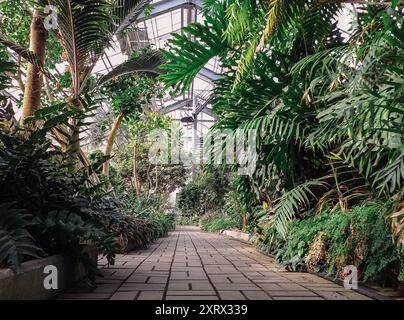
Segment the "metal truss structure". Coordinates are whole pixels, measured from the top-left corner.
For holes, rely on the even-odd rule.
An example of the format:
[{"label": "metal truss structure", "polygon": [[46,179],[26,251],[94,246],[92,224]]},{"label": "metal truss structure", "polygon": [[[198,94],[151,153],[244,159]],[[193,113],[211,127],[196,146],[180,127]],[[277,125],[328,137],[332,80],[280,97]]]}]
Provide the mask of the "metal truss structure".
[{"label": "metal truss structure", "polygon": [[[163,48],[173,32],[180,33],[182,28],[194,22],[203,21],[202,6],[204,0],[152,0],[152,12],[147,15],[142,14],[126,34],[124,38],[116,38],[111,47],[107,49],[95,67],[94,72],[99,75],[106,74],[118,65],[126,61],[132,52],[150,46],[157,49]],[[190,89],[185,93],[177,97],[167,96],[162,99],[155,100],[153,104],[153,110],[169,116],[180,123],[183,128],[185,147],[189,149],[200,148],[203,137],[215,121],[210,102],[211,98],[210,94],[215,80],[219,79],[221,71],[217,60],[212,60],[200,72],[195,79]],[[13,102],[17,103],[19,91],[15,82],[15,87],[4,92]],[[54,68],[58,74],[63,74],[64,62]],[[16,110],[17,117],[20,110]],[[25,74],[21,75],[25,78]]]},{"label": "metal truss structure", "polygon": [[[202,0],[161,0],[152,2],[153,9],[149,15],[142,14],[124,38],[118,39],[114,49],[105,53],[101,60],[99,73],[106,73],[129,56],[135,50],[139,50],[148,46],[152,46],[157,49],[164,48],[166,41],[171,38],[171,33],[176,32],[180,33],[182,28],[194,22],[203,21],[202,8]],[[217,60],[213,60],[200,71],[189,90],[180,96],[176,97],[168,96],[154,102],[154,109],[182,123],[185,141],[190,149],[200,148],[203,137],[215,121],[210,102],[211,98],[210,94],[214,81],[220,78],[220,69]]]}]

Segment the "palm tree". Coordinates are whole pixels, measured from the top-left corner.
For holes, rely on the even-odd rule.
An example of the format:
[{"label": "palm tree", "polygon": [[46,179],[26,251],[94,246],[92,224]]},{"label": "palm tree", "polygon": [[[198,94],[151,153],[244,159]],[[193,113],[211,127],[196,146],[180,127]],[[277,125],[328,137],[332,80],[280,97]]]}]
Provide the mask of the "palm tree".
[{"label": "palm tree", "polygon": [[31,38],[31,50],[26,49],[12,42],[4,35],[0,34],[0,43],[10,48],[30,63],[28,81],[24,99],[24,117],[30,116],[38,109],[40,101],[41,73],[49,80],[64,98],[66,102],[76,115],[71,120],[67,131],[65,126],[57,128],[56,138],[75,152],[83,157],[80,147],[80,126],[81,120],[78,114],[86,108],[86,103],[82,96],[87,89],[87,83],[94,67],[115,34],[123,32],[132,24],[143,11],[150,0],[43,0],[42,5],[53,5],[56,9],[59,28],[56,32],[64,49],[64,54],[68,63],[72,81],[71,88],[67,91],[63,90],[61,86],[44,66],[44,42],[46,38],[43,29],[40,9],[35,10]]},{"label": "palm tree", "polygon": [[[33,116],[36,110],[40,109],[41,99],[42,74],[39,68],[35,65],[30,63],[27,70],[27,78],[25,87],[21,122],[23,122],[25,118]],[[36,55],[41,63],[44,63],[45,57],[45,46],[47,35],[47,31],[44,26],[44,19],[41,10],[35,9],[33,13],[30,34],[30,51]]]},{"label": "palm tree", "polygon": [[[200,69],[212,58],[217,57],[226,71],[222,78],[215,83],[213,109],[218,118],[215,128],[255,130],[259,132],[257,168],[253,176],[237,180],[241,191],[245,194],[250,206],[255,203],[273,203],[267,211],[274,227],[285,237],[287,222],[311,208],[321,199],[344,207],[356,198],[377,192],[379,196],[390,196],[402,188],[404,179],[403,142],[403,116],[401,82],[404,67],[401,60],[403,43],[399,31],[402,20],[400,7],[389,3],[389,11],[383,3],[366,3],[359,9],[358,26],[350,38],[344,40],[334,21],[344,1],[288,1],[278,0],[259,2],[229,0],[225,1],[209,1],[204,9],[208,14],[205,22],[191,25],[183,29],[185,34],[175,36],[163,53],[169,62],[161,67],[168,72],[161,77],[167,85],[179,91],[187,89]],[[263,38],[258,30],[265,30]],[[255,193],[255,200],[247,195]]]},{"label": "palm tree", "polygon": [[[164,59],[160,52],[156,51],[145,50],[140,56],[134,59],[130,59],[114,68],[112,71],[100,78],[94,87],[93,90],[104,85],[109,82],[117,82],[120,77],[131,74],[141,75],[153,78],[162,73],[160,66],[164,61]],[[139,102],[132,103],[132,108],[120,111],[113,122],[107,141],[104,154],[106,156],[106,160],[103,165],[103,174],[108,180],[109,176],[109,165],[110,161],[109,159],[111,155],[113,146],[120,126],[125,117],[130,113],[136,111],[131,109],[138,103]],[[129,99],[141,100],[141,96],[134,97],[130,96]],[[149,91],[153,89],[152,87],[143,89],[149,92],[145,95],[150,95]],[[152,83],[147,82],[145,86],[152,86]],[[139,93],[144,96],[145,92]],[[120,106],[121,110],[124,106]]]}]

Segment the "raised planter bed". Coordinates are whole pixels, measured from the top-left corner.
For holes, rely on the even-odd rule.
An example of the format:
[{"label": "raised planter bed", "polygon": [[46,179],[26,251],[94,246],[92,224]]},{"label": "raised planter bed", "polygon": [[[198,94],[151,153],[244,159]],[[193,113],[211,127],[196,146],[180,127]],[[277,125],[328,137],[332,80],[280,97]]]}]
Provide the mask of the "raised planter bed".
[{"label": "raised planter bed", "polygon": [[[398,291],[398,290],[391,289],[391,291],[398,296],[390,296],[381,294],[380,290],[377,290],[366,285],[361,283],[358,287],[358,289],[352,289],[352,290],[374,299],[379,300],[391,300],[397,297],[402,297]],[[231,230],[223,230],[221,233],[226,236],[233,238],[240,241],[248,243],[254,245],[254,237],[248,234],[241,231]],[[333,282],[340,285],[343,285],[343,281],[326,275],[323,273],[314,272],[309,270],[308,273],[316,275],[322,278]],[[256,248],[259,252],[272,258],[276,258],[271,254],[258,248]]]},{"label": "raised planter bed", "polygon": [[[17,274],[11,269],[0,269],[0,299],[5,300],[40,300],[51,299],[62,292],[71,285],[76,282],[81,280],[87,276],[88,272],[84,265],[78,262],[74,263],[71,258],[66,255],[61,254],[22,263],[22,269],[21,273]],[[45,289],[44,284],[44,279],[48,274],[44,273],[44,268],[50,265],[56,266],[58,273],[58,289]],[[87,246],[84,250],[88,253],[90,258],[96,263],[98,254],[96,248],[92,246]]]}]

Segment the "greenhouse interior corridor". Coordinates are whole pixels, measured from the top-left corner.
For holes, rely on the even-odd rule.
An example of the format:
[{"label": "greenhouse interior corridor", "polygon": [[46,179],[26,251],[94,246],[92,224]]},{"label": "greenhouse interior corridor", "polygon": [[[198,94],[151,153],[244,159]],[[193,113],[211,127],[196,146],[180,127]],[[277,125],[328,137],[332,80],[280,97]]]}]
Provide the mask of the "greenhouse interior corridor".
[{"label": "greenhouse interior corridor", "polygon": [[404,295],[404,1],[279,0],[0,0],[0,301],[44,300],[48,303],[101,303],[106,306],[125,300],[151,316],[195,319],[229,315],[245,320],[260,317],[279,303],[331,303],[324,300],[347,300],[351,303],[403,303]]}]

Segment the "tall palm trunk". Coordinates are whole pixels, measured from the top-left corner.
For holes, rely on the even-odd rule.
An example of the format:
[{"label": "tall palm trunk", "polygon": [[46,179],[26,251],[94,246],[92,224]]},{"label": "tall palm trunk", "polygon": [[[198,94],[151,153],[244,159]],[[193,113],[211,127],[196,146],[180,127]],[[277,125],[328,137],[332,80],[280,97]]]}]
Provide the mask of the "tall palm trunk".
[{"label": "tall palm trunk", "polygon": [[[113,146],[117,135],[118,130],[123,119],[125,115],[122,111],[115,120],[112,126],[108,139],[104,155],[108,157],[111,155]],[[109,160],[108,160],[104,162],[103,167],[103,173],[104,175],[108,180],[109,176]]]},{"label": "tall palm trunk", "polygon": [[[27,77],[24,94],[22,116],[21,121],[23,122],[25,118],[31,116],[39,109],[41,102],[42,75],[40,69],[31,64],[28,64]],[[45,46],[47,35],[47,31],[43,25],[44,20],[40,10],[35,9],[33,15],[30,32],[30,50],[37,55],[43,63],[45,59]]]}]

